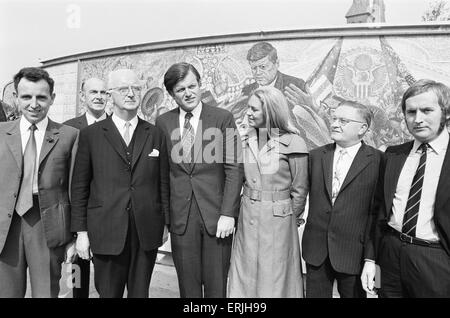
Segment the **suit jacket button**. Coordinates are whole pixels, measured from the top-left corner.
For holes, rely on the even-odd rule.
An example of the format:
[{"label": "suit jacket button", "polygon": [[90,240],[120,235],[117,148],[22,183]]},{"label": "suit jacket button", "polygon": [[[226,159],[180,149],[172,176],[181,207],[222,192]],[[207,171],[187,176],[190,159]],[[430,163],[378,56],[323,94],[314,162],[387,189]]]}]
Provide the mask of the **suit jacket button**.
[{"label": "suit jacket button", "polygon": [[17,197],[17,193],[15,193],[13,195],[15,199]]},{"label": "suit jacket button", "polygon": [[11,218],[11,213],[10,215],[9,212],[7,216],[10,218]]},{"label": "suit jacket button", "polygon": [[253,183],[256,183],[257,180],[254,178],[252,180]]}]

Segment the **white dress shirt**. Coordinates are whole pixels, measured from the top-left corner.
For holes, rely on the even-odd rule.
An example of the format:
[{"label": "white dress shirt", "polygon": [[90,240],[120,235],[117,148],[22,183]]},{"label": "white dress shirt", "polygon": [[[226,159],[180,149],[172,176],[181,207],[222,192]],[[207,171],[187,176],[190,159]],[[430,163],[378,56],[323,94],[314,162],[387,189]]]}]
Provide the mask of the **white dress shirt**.
[{"label": "white dress shirt", "polygon": [[342,147],[336,144],[336,148],[334,153],[333,164],[333,168],[332,175],[334,176],[336,172],[336,163],[338,159],[341,149],[345,149],[346,151],[345,155],[343,155],[342,160],[342,161],[339,165],[340,171],[338,171],[339,178],[342,186],[343,181],[344,181],[352,163],[357,153],[362,145],[362,143],[360,142],[352,146],[345,148]]},{"label": "white dress shirt", "polygon": [[[39,167],[39,159],[45,134],[48,124],[48,117],[46,116],[45,118],[36,124],[37,129],[34,132],[36,144],[36,154],[37,154],[36,158],[35,173]],[[32,124],[24,117],[26,116],[21,116],[20,123],[20,130],[22,145],[22,155],[24,155],[26,145],[30,136],[30,129],[29,129]],[[38,194],[38,182],[37,178],[34,178],[33,183],[32,190],[33,194]]]},{"label": "white dress shirt", "polygon": [[[196,133],[198,126],[202,109],[202,102],[200,102],[191,112],[193,116],[191,117],[190,122],[194,130],[194,134]],[[183,136],[185,117],[185,116],[187,112],[185,111],[180,107],[179,108],[180,112],[179,117],[180,131],[180,135]]]},{"label": "white dress shirt", "polygon": [[[439,237],[436,231],[433,219],[434,215],[434,206],[437,188],[438,183],[449,140],[449,133],[444,129],[442,133],[434,140],[429,143],[430,146],[427,151],[427,157],[424,175],[423,183],[416,229],[416,237],[431,241],[438,241]],[[421,143],[415,140],[411,151],[406,160],[399,177],[393,201],[392,212],[393,212],[388,224],[401,233],[403,223],[403,219],[409,195],[410,188],[420,160],[421,153],[418,149]]]},{"label": "white dress shirt", "polygon": [[[124,135],[125,136],[126,125],[126,121],[120,118],[115,114],[113,112],[112,119],[113,123],[114,123],[122,137],[124,141],[125,141]],[[133,134],[136,128],[138,123],[138,119],[137,115],[129,121],[130,125],[129,130],[130,141],[132,140]]]},{"label": "white dress shirt", "polygon": [[94,117],[93,115],[86,111],[85,115],[86,117],[88,126],[91,125],[96,122],[106,119],[107,117],[105,112],[98,118]]}]

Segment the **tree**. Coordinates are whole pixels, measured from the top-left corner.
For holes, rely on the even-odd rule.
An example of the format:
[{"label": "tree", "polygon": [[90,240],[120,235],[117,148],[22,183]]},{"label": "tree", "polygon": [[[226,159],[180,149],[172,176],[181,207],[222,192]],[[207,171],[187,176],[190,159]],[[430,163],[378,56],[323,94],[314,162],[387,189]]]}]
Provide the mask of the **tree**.
[{"label": "tree", "polygon": [[445,21],[450,20],[449,10],[448,6],[448,2],[443,0],[437,0],[429,3],[429,7],[422,16],[422,21]]}]

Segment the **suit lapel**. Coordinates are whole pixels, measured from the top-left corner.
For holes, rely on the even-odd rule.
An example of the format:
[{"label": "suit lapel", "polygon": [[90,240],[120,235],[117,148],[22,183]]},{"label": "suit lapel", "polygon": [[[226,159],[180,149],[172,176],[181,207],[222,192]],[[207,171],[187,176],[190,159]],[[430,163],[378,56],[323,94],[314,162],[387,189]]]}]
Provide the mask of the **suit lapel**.
[{"label": "suit lapel", "polygon": [[20,170],[22,169],[22,162],[23,158],[22,153],[22,144],[20,130],[20,120],[17,120],[12,128],[6,134],[6,141],[9,147],[11,152],[13,155]]},{"label": "suit lapel", "polygon": [[142,150],[149,136],[149,127],[144,127],[144,123],[143,123],[142,119],[138,118],[138,123],[136,128],[134,132],[134,144],[133,148],[132,165],[132,169],[133,169],[142,152]]},{"label": "suit lapel", "polygon": [[330,201],[331,201],[332,197],[332,179],[333,159],[335,147],[336,147],[335,144],[328,144],[324,149],[324,154],[322,158],[322,167],[324,179],[325,188],[326,188]]},{"label": "suit lapel", "polygon": [[450,186],[450,139],[449,141],[443,164],[441,170],[440,178],[439,179],[437,188],[435,206],[435,214],[438,214],[442,211],[446,211],[446,207],[445,205],[449,198],[450,198],[450,194],[449,190]]},{"label": "suit lapel", "polygon": [[88,124],[86,114],[84,114],[84,115],[80,117],[79,124],[80,129],[82,129],[88,126]]},{"label": "suit lapel", "polygon": [[41,150],[39,157],[39,167],[52,149],[57,143],[59,139],[59,125],[49,119],[48,123],[44,137]]},{"label": "suit lapel", "polygon": [[277,78],[275,82],[274,87],[282,91],[284,91],[284,79],[281,73],[281,72],[278,71],[277,74]]},{"label": "suit lapel", "polygon": [[111,118],[111,117],[108,118],[100,122],[104,131],[104,135],[107,140],[120,157],[127,163],[128,162],[126,156],[123,144],[122,143],[122,137],[119,132],[117,128]]},{"label": "suit lapel", "polygon": [[214,126],[212,122],[210,117],[211,115],[206,105],[207,104],[203,104],[202,110],[200,114],[198,127],[197,128],[193,147],[194,147],[193,151],[194,151],[193,155],[194,161],[192,165],[189,166],[193,169],[195,167],[195,163],[197,162],[198,157],[201,153],[204,147],[203,143],[203,139],[204,131],[210,127]]},{"label": "suit lapel", "polygon": [[389,153],[389,157],[387,159],[387,163],[385,171],[385,175],[384,192],[387,216],[389,216],[391,210],[393,199],[395,194],[398,181],[401,171],[411,150],[413,145],[413,140],[394,153]]},{"label": "suit lapel", "polygon": [[370,162],[373,154],[368,147],[363,143],[357,153],[351,165],[347,174],[339,191],[340,194],[350,182],[360,173]]}]

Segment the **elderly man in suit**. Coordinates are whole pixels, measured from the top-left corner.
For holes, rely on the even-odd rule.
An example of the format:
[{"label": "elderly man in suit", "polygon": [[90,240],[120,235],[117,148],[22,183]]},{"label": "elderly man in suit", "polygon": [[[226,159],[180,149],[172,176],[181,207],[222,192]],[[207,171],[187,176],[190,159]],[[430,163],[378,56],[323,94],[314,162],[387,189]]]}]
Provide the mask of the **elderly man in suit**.
[{"label": "elderly man in suit", "polygon": [[336,109],[332,118],[331,131],[331,137],[335,142],[311,151],[309,161],[310,190],[309,195],[309,211],[302,242],[303,256],[307,265],[306,282],[306,297],[332,297],[333,284],[336,279],[339,293],[341,297],[365,297],[361,284],[360,276],[364,259],[373,259],[375,254],[368,238],[373,222],[372,205],[377,183],[379,179],[380,164],[382,160],[382,153],[362,142],[362,138],[369,128],[372,120],[373,115],[367,107],[358,103],[350,101],[345,101]]},{"label": "elderly man in suit", "polygon": [[81,84],[81,88],[79,96],[81,102],[84,106],[86,111],[83,115],[67,120],[64,124],[74,127],[78,129],[82,129],[98,121],[104,120],[107,116],[105,109],[107,99],[107,95],[106,85],[104,81],[100,79],[94,77],[86,80]]},{"label": "elderly man in suit", "polygon": [[[107,118],[105,111],[107,93],[105,81],[97,78],[89,78],[82,83],[79,96],[82,103],[85,107],[86,111],[83,115],[68,120],[63,124],[76,128],[80,130],[96,122]],[[79,267],[79,285],[73,285],[73,298],[89,298],[90,270],[90,261],[78,257],[73,263],[75,265]]]},{"label": "elderly man in suit", "polygon": [[45,70],[38,68],[23,68],[14,76],[15,98],[22,116],[19,120],[0,124],[0,170],[2,174],[0,186],[0,297],[25,297],[28,267],[33,297],[57,297],[59,292],[59,281],[61,277],[61,264],[64,260],[65,247],[72,239],[70,228],[70,213],[69,188],[72,166],[78,142],[78,131],[74,128],[56,123],[48,118],[47,113],[55,98],[54,81]]},{"label": "elderly man in suit", "polygon": [[148,297],[149,286],[158,248],[162,245],[164,225],[164,214],[163,207],[169,204],[162,199],[168,198],[169,185],[168,162],[163,133],[154,126],[138,117],[137,113],[141,98],[141,85],[134,71],[127,69],[121,69],[110,72],[108,82],[108,92],[115,106],[113,115],[80,131],[80,141],[75,164],[72,186],[72,197],[73,205],[71,230],[77,233],[76,247],[79,255],[84,259],[89,259],[92,252],[95,272],[95,285],[100,297],[115,298],[123,296],[125,285],[129,297]]},{"label": "elderly man in suit", "polygon": [[[388,147],[386,151],[386,159],[383,183],[379,187],[377,201],[380,201],[377,226],[372,237],[375,241],[376,253],[376,260],[381,270],[381,285],[378,293],[380,297],[450,297],[450,208],[449,204],[450,194],[450,140],[446,125],[450,112],[450,89],[442,83],[424,79],[416,82],[404,92],[401,105],[407,127],[415,140],[399,145]],[[361,278],[365,289],[374,294],[375,263],[367,261]]]},{"label": "elderly man in suit", "polygon": [[170,155],[170,207],[166,208],[171,213],[165,218],[170,231],[173,256],[178,278],[181,297],[225,297],[227,277],[231,253],[232,234],[239,211],[240,193],[243,180],[243,167],[236,156],[241,155],[241,145],[233,115],[226,110],[211,107],[201,102],[200,75],[193,65],[186,63],[176,63],[169,68],[164,77],[164,84],[168,92],[179,106],[156,119],[156,126],[161,128],[165,135],[168,151]]}]

